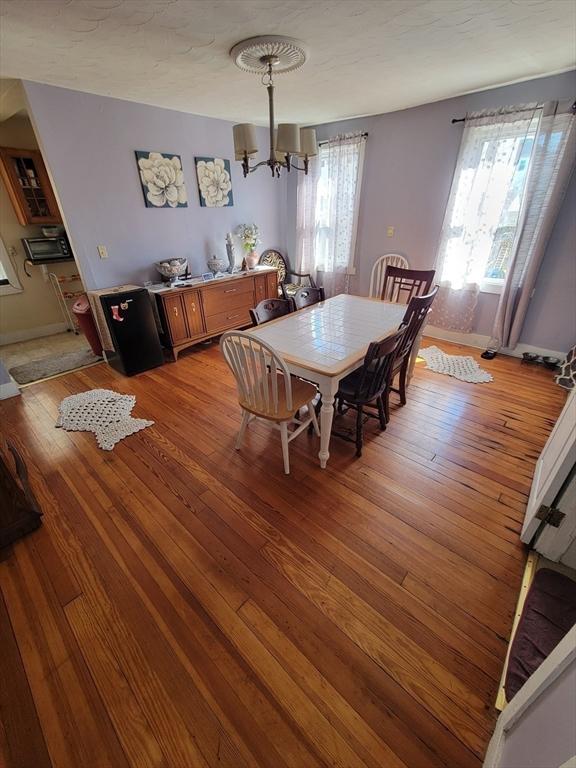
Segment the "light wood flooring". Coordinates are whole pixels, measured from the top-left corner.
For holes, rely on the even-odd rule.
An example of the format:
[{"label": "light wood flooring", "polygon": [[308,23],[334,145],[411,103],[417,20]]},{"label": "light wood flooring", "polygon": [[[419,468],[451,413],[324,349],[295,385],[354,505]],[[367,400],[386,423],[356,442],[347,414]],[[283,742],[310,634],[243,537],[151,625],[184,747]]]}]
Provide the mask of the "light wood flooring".
[{"label": "light wood flooring", "polygon": [[[41,529],[14,545],[0,564],[0,710],[0,743],[8,768],[208,768],[320,768],[479,768],[495,721],[494,702],[526,554],[518,537],[535,461],[564,402],[564,392],[553,383],[551,373],[502,356],[484,365],[495,375],[493,384],[471,385],[426,371],[419,362],[404,409],[393,395],[392,420],[384,434],[370,421],[362,459],[354,459],[354,445],[333,438],[328,470],[318,468],[318,439],[304,434],[291,443],[292,476],[283,475],[279,434],[263,424],[250,424],[242,452],[232,450],[240,419],[233,382],[216,345],[195,348],[176,362],[128,380],[103,364],[28,387],[20,397],[0,403],[1,430],[21,447],[28,459],[33,487],[45,512]],[[99,450],[91,433],[67,433],[53,427],[61,398],[96,386],[137,395],[136,416],[153,419],[156,425],[122,441],[112,453]],[[439,342],[448,353],[463,349]]]}]

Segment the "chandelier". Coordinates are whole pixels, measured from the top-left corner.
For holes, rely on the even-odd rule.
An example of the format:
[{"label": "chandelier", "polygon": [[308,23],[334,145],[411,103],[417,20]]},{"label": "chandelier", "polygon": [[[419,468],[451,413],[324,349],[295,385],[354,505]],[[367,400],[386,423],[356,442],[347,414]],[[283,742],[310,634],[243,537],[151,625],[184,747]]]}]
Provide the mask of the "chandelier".
[{"label": "chandelier", "polygon": [[[247,123],[233,125],[235,159],[241,161],[244,177],[260,167],[267,166],[271,171],[273,177],[279,178],[282,169],[303,171],[307,175],[309,164],[309,159],[318,153],[315,130],[311,128],[300,128],[297,124],[279,123],[276,129],[274,121],[274,75],[295,70],[303,65],[307,57],[306,47],[298,41],[287,37],[271,35],[253,37],[238,43],[231,49],[230,54],[236,65],[244,71],[260,74],[268,92],[269,118],[269,155],[267,159],[251,165],[250,157],[258,152],[255,125]],[[298,165],[294,158],[299,158],[302,164]]]}]

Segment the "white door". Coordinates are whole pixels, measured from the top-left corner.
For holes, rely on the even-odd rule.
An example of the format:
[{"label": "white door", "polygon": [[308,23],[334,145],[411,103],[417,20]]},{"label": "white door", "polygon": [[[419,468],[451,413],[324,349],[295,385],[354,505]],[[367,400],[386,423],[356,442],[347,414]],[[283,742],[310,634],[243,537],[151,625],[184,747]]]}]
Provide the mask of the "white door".
[{"label": "white door", "polygon": [[534,549],[550,560],[555,562],[559,561],[575,569],[576,565],[574,558],[576,550],[576,467],[574,467],[559,496],[554,503],[553,508],[564,515],[558,527],[547,525],[543,527],[534,544]]},{"label": "white door", "polygon": [[[529,544],[542,522],[538,515],[544,506],[551,508],[558,502],[559,491],[567,492],[571,474],[576,463],[576,390],[572,390],[537,463],[521,536],[522,541]],[[569,545],[569,533],[576,531],[576,507],[565,500],[564,504],[566,508],[561,510],[565,516],[557,528],[547,524],[534,547],[542,554],[556,562]]]},{"label": "white door", "polygon": [[484,768],[563,768],[576,753],[576,695],[576,625],[569,632],[525,683],[500,715],[484,761]]}]

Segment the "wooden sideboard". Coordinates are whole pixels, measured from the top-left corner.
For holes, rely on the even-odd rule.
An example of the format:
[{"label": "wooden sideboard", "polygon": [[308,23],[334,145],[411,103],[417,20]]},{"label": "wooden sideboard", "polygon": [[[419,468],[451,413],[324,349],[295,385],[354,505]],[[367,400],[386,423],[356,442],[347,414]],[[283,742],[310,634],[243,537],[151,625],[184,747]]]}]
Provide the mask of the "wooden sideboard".
[{"label": "wooden sideboard", "polygon": [[161,335],[163,344],[171,350],[175,361],[180,351],[203,340],[219,335],[227,330],[247,327],[252,325],[249,310],[265,298],[278,298],[278,272],[273,268],[258,268],[256,270],[204,283],[157,291],[155,295],[163,331]]}]

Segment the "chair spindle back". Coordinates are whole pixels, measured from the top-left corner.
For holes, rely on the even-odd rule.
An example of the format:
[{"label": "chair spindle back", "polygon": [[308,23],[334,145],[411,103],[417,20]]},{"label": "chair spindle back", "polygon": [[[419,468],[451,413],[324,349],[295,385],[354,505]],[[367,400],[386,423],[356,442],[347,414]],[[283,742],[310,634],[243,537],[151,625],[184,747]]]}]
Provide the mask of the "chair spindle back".
[{"label": "chair spindle back", "polygon": [[393,364],[402,341],[406,328],[402,324],[397,331],[382,341],[371,342],[366,353],[354,397],[357,402],[371,402],[380,396],[384,391],[390,380]]},{"label": "chair spindle back", "polygon": [[385,298],[382,296],[386,269],[387,266],[399,267],[403,269],[409,269],[409,264],[406,258],[399,254],[390,253],[380,256],[373,265],[371,273],[369,293],[369,298]]},{"label": "chair spindle back", "polygon": [[436,286],[429,294],[419,296],[415,296],[411,298],[404,316],[400,328],[405,327],[404,336],[396,354],[395,365],[408,356],[412,349],[413,345],[421,330],[431,309],[432,304],[440,288]]},{"label": "chair spindle back", "polygon": [[288,409],[292,409],[292,393],[290,373],[284,361],[271,346],[247,333],[239,331],[230,331],[222,335],[220,345],[224,357],[236,380],[240,405],[246,406],[252,410],[259,410],[271,413],[277,412],[282,392],[280,388],[284,387],[284,401]]},{"label": "chair spindle back", "polygon": [[430,293],[435,274],[435,270],[413,270],[396,267],[390,265],[386,267],[381,296],[383,300],[399,303],[403,303],[408,304],[413,297],[420,296]]}]

